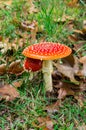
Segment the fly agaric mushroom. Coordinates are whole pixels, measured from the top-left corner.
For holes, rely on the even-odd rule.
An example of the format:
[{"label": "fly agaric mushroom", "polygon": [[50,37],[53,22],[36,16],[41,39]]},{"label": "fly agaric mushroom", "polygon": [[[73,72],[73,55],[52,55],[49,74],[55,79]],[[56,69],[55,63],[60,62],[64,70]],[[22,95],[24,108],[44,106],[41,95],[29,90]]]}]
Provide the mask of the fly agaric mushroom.
[{"label": "fly agaric mushroom", "polygon": [[67,56],[71,54],[71,49],[67,46],[59,43],[47,42],[42,42],[44,43],[40,43],[32,45],[24,49],[22,54],[27,57],[34,59],[39,59],[37,60],[43,61],[42,66],[42,71],[44,78],[45,83],[45,87],[46,91],[51,92],[52,90],[52,77],[53,67],[52,60],[59,59]]}]

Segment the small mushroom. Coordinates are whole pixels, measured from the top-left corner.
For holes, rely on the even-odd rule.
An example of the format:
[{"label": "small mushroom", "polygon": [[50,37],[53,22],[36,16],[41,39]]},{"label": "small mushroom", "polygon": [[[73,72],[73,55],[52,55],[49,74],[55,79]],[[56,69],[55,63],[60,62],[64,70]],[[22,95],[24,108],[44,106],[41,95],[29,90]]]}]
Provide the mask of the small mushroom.
[{"label": "small mushroom", "polygon": [[[58,43],[48,42],[45,42],[41,43],[35,44],[25,48],[22,53],[23,55],[29,58],[36,59],[38,59],[39,62],[39,60],[42,61],[42,71],[45,83],[45,87],[46,91],[51,92],[52,90],[52,77],[53,67],[52,60],[59,59],[67,56],[71,54],[71,49],[65,45]],[[39,68],[41,68],[40,66]]]}]

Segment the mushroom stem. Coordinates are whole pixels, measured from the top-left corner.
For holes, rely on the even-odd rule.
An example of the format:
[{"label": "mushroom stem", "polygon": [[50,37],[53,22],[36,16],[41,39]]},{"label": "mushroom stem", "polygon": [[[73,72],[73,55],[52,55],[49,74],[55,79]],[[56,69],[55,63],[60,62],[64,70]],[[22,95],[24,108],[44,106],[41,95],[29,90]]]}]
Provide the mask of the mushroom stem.
[{"label": "mushroom stem", "polygon": [[45,86],[46,91],[51,92],[52,90],[52,76],[53,68],[52,61],[50,60],[46,61],[48,60],[44,60],[43,63],[42,71],[43,73],[44,78]]},{"label": "mushroom stem", "polygon": [[29,75],[30,73],[29,78],[30,82],[32,80],[34,76],[34,72],[30,71]]},{"label": "mushroom stem", "polygon": [[38,76],[37,75],[39,71],[33,72],[34,71],[29,71],[29,79],[30,81],[33,80],[34,76]]}]

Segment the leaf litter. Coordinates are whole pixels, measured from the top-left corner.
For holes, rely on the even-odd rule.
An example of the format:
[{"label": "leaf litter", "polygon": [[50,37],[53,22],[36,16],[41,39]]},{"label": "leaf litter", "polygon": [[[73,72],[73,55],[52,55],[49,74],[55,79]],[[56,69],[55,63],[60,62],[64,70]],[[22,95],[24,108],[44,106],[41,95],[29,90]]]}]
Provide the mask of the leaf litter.
[{"label": "leaf litter", "polygon": [[[53,83],[53,89],[54,91],[53,96],[55,93],[56,97],[56,102],[46,106],[44,110],[47,111],[47,112],[49,116],[43,117],[38,117],[37,121],[37,125],[34,121],[33,123],[33,126],[39,129],[41,128],[44,130],[53,130],[54,124],[56,121],[51,119],[50,117],[52,114],[53,113],[57,112],[60,110],[61,102],[67,97],[72,95],[78,102],[81,108],[82,106],[83,108],[83,103],[85,99],[82,93],[84,90],[86,93],[86,60],[86,56],[83,56],[83,54],[82,50],[80,51],[78,51],[77,55],[72,55],[61,60],[55,61],[53,62],[54,68],[53,75],[52,73]],[[34,43],[37,41],[37,37],[36,36],[39,31],[38,25],[37,21],[33,21],[31,22],[27,21],[23,21],[22,23],[21,21],[20,27],[21,31],[19,30],[16,31],[16,35],[17,34],[21,37],[18,39],[19,38],[12,40],[11,42],[9,38],[3,40],[2,36],[1,38],[0,36],[0,50],[3,56],[4,55],[6,56],[3,58],[7,57],[6,52],[10,49],[11,51],[14,47],[15,52],[12,53],[14,53],[20,48],[22,49],[27,41],[28,40],[32,42],[30,43]],[[74,22],[76,22],[76,19],[70,17],[65,15],[62,19],[58,19],[57,23],[58,22],[66,23],[67,21],[66,27],[71,31],[72,29],[73,33],[73,34],[68,36],[69,43],[70,42],[71,42],[73,46],[73,51],[76,52],[85,44],[86,30],[85,22],[86,20],[83,21],[83,26],[81,30],[80,31],[77,27],[75,30],[75,27]],[[3,61],[1,58],[0,65],[0,75],[10,74],[9,75],[15,74],[16,76],[17,77],[23,74],[24,70],[23,66],[21,64],[22,61],[20,60],[16,60],[13,55],[12,58],[12,60],[9,55],[7,60],[4,59]],[[18,91],[17,90],[18,87],[21,87],[22,83],[22,81],[16,81],[18,82],[14,82],[11,84],[0,85],[0,100],[6,99],[4,100],[9,101],[11,101],[19,97],[20,96]],[[32,4],[30,4],[29,12],[30,14],[35,13],[37,13],[38,10],[35,7],[32,0],[28,1]],[[66,1],[67,6],[71,7],[75,7],[79,6],[79,1],[77,0],[71,0],[68,4]],[[11,0],[6,4],[11,5]],[[79,129],[83,128],[83,126],[80,126]],[[84,48],[84,53],[86,53],[86,51]],[[43,41],[46,39],[45,38],[41,40]],[[10,63],[8,64],[9,59],[10,59]],[[27,31],[30,33],[29,35],[27,32]],[[84,59],[82,64],[82,59]],[[77,44],[75,43],[76,41],[77,43]]]},{"label": "leaf litter", "polygon": [[[61,64],[60,61],[54,62],[53,63],[56,69],[62,76],[63,80],[59,81],[57,80],[58,83],[54,85],[53,83],[55,89],[58,88],[59,88],[57,92],[58,94],[58,98],[61,99],[62,99],[68,95],[73,95],[73,97],[75,93],[73,89],[75,88],[75,89],[80,91],[82,87],[80,86],[85,86],[85,84],[85,83],[81,83],[80,83],[82,79],[82,82],[83,82],[83,79],[86,75],[85,59],[83,63],[81,63],[81,55],[79,56],[80,58],[79,58],[76,56],[71,55],[71,56],[62,59]],[[20,28],[23,29],[25,32],[23,37],[21,30],[20,32],[18,31],[17,33],[21,35],[22,38],[18,39],[16,39],[10,43],[9,41],[9,37],[8,39],[4,39],[4,44],[2,41],[3,38],[1,36],[0,45],[0,49],[2,54],[6,54],[6,53],[10,48],[10,50],[14,48],[15,49],[15,53],[19,48],[19,47],[23,48],[24,47],[24,43],[25,39],[30,38],[31,38],[31,43],[37,42],[36,41],[36,36],[39,28],[38,27],[38,23],[35,21],[30,22],[28,21],[23,21],[22,23],[21,21]],[[86,26],[85,24],[86,22],[84,19],[83,24],[82,30],[78,30],[78,31],[74,29],[75,25],[74,24],[75,19],[71,17],[64,15],[63,16],[62,20],[58,19],[60,20],[57,21],[62,22],[60,21],[64,22],[68,21],[66,26],[71,30],[73,30],[75,34],[73,35],[69,35],[68,37],[69,41],[75,42],[75,41],[79,42],[81,43],[77,44],[74,44],[73,42],[74,49],[73,47],[74,51],[75,51],[81,47],[84,43],[83,41],[80,42],[79,39],[77,36],[77,34],[81,34],[83,35],[85,34]],[[8,65],[4,63],[0,64],[0,75],[4,75],[6,73],[11,74],[15,74],[16,76],[21,75],[24,71],[23,65],[22,67],[21,64],[21,60],[16,60],[15,62],[13,58],[12,60],[9,55],[7,61],[11,60],[11,62],[9,66],[6,66]],[[30,13],[35,12],[35,7],[32,0],[28,1],[31,3],[31,8]],[[67,4],[72,6],[73,4],[75,5],[79,2],[77,1],[71,1],[71,2]],[[27,35],[26,31],[30,31],[32,33],[29,35]],[[64,80],[65,82],[67,77],[68,82],[65,83]],[[80,80],[80,81],[76,79],[77,76]],[[72,86],[72,90],[71,87],[65,87],[67,86]],[[85,91],[85,88],[82,90]],[[18,43],[18,44],[15,43],[19,42]],[[72,85],[70,84],[73,83]],[[56,87],[59,86],[61,87]],[[83,56],[82,57],[83,59]]]},{"label": "leaf litter", "polygon": [[[21,86],[21,84],[16,82],[17,83],[12,83],[15,85],[8,84],[2,85],[0,87],[0,100],[5,99],[7,101],[11,101],[19,97],[19,93],[16,88],[15,87],[19,87]],[[16,86],[14,87],[12,86]]]}]

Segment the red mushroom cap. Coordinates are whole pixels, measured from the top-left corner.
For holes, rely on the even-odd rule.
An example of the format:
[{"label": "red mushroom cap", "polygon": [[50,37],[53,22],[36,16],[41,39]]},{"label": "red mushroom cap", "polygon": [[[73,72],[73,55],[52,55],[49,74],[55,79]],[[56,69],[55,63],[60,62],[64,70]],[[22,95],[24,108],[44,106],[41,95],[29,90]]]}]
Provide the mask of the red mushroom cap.
[{"label": "red mushroom cap", "polygon": [[42,61],[41,60],[29,58],[27,57],[24,62],[24,65],[25,69],[29,71],[30,70],[34,72],[35,71],[37,71],[41,69],[42,67]]},{"label": "red mushroom cap", "polygon": [[52,60],[62,58],[67,56],[71,54],[72,50],[67,46],[63,44],[58,43],[46,42],[42,42],[44,43],[35,44],[28,47],[24,49],[22,54],[27,57],[35,59],[46,60]]}]

